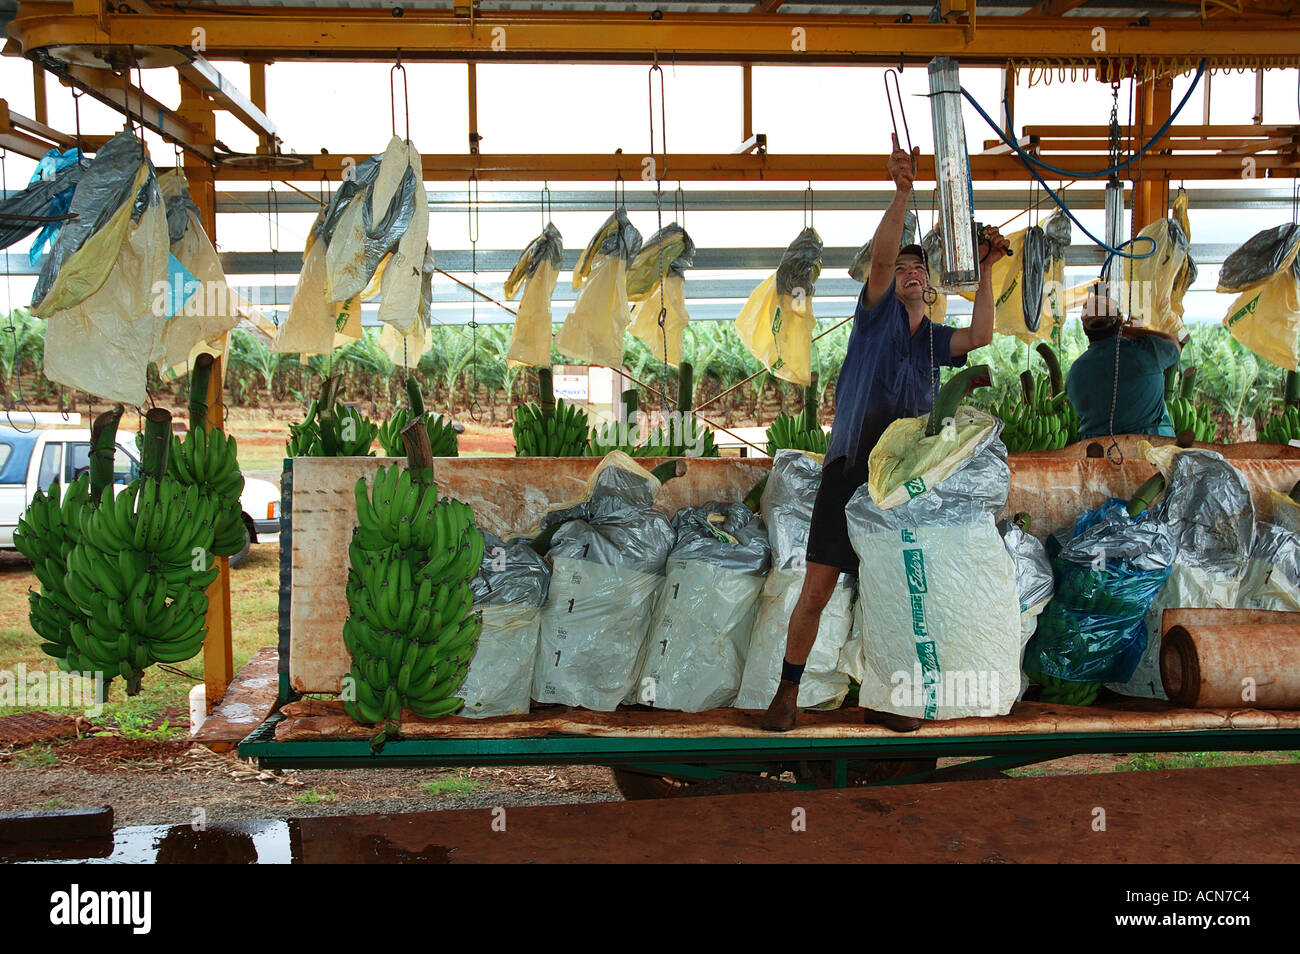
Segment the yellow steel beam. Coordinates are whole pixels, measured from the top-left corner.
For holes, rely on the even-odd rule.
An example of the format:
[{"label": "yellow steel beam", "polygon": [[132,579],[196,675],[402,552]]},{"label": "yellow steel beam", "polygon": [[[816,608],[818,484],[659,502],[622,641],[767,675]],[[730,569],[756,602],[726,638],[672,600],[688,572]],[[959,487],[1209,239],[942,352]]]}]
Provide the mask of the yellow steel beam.
[{"label": "yellow steel beam", "polygon": [[[759,180],[780,181],[886,181],[886,155],[752,154],[672,154],[670,178],[686,181]],[[463,180],[473,171],[480,180],[523,181],[586,181],[612,179],[618,171],[629,181],[639,178],[643,157],[636,153],[613,155],[593,154],[428,154],[421,156],[426,181]],[[228,166],[218,167],[217,177],[224,181],[319,181],[323,174],[333,181],[368,154],[307,155],[305,164],[295,168],[262,169]],[[1240,179],[1241,158],[1222,155],[1169,155],[1152,153],[1143,160],[1144,175],[1167,174],[1188,179]],[[969,157],[974,180],[1026,180],[1032,176],[1015,156],[982,154]],[[1261,179],[1271,173],[1293,176],[1300,170],[1300,157],[1293,155],[1264,155],[1256,157],[1254,169]],[[1104,164],[1104,156],[1053,154],[1052,163],[1073,173],[1094,171]],[[934,180],[933,156],[921,156],[918,178]]]},{"label": "yellow steel beam", "polygon": [[35,120],[41,123],[48,123],[46,76],[44,69],[40,64],[32,62],[33,78],[33,91]]},{"label": "yellow steel beam", "polygon": [[54,131],[40,123],[17,114],[11,113],[6,100],[0,98],[0,147],[26,157],[39,160],[53,147],[66,148],[65,142],[55,138]]},{"label": "yellow steel beam", "polygon": [[263,140],[275,140],[276,126],[255,101],[245,95],[228,79],[202,56],[196,56],[193,60],[176,67],[178,73],[202,93],[213,100],[217,107],[232,114]]},{"label": "yellow steel beam", "polygon": [[[208,58],[391,60],[400,38],[403,59],[510,61],[646,61],[657,51],[672,51],[677,62],[896,63],[900,52],[916,57],[951,55],[966,63],[1001,63],[1008,59],[1063,58],[1094,61],[1101,57],[1209,57],[1212,63],[1265,66],[1300,64],[1300,21],[1237,19],[1154,18],[1149,27],[1123,18],[1071,17],[1065,30],[1059,17],[984,17],[973,31],[970,24],[897,23],[893,17],[857,15],[683,14],[667,12],[658,21],[636,12],[478,11],[471,22],[441,10],[407,10],[398,30],[387,8],[204,8],[201,13],[104,13],[102,28],[94,17],[69,11],[67,5],[26,0],[6,29],[25,51],[68,44],[160,45],[190,47],[196,23],[201,23]],[[1106,29],[1101,47],[1093,27]]]}]

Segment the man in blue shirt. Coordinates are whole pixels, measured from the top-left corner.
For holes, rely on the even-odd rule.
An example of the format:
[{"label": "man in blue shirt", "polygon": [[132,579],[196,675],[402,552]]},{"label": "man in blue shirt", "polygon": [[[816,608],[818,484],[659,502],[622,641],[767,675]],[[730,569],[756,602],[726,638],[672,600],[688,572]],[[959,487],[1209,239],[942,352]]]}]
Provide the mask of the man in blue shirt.
[{"label": "man in blue shirt", "polygon": [[[1067,395],[1080,417],[1079,438],[1084,439],[1116,434],[1152,434],[1176,436],[1164,399],[1164,372],[1180,362],[1180,346],[1173,337],[1159,332],[1124,325],[1120,320],[1118,307],[1114,301],[1094,288],[1089,294],[1083,309],[1083,326],[1090,345],[1072,364],[1066,380]],[[1111,421],[1113,403],[1114,407],[1113,432]]]},{"label": "man in blue shirt", "polygon": [[[852,495],[867,479],[868,455],[889,424],[902,417],[919,417],[931,411],[941,365],[964,365],[966,353],[991,342],[994,323],[994,301],[991,282],[992,265],[1007,253],[1008,243],[995,229],[987,229],[979,241],[980,279],[969,328],[954,328],[931,323],[927,316],[928,271],[923,250],[918,245],[899,246],[920,150],[901,150],[895,134],[888,170],[897,190],[873,237],[869,278],[859,296],[846,355],[836,386],[836,413],[811,522],[803,588],[789,623],[781,683],[760,725],[769,731],[786,731],[795,725],[799,681],[818,630],[821,613],[832,595],[840,573],[857,574],[858,560],[848,536],[845,508]],[[913,731],[921,720],[867,710],[866,719],[900,731]]]}]

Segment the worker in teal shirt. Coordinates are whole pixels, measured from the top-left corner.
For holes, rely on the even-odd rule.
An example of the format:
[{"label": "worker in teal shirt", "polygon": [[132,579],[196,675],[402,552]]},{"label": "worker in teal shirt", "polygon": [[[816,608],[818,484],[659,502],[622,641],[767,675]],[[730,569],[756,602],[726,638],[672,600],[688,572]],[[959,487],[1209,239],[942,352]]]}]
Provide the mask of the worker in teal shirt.
[{"label": "worker in teal shirt", "polygon": [[[1114,434],[1138,434],[1176,436],[1164,401],[1165,371],[1180,362],[1180,346],[1171,336],[1152,330],[1127,326],[1120,318],[1119,309],[1113,299],[1094,288],[1090,291],[1083,310],[1083,326],[1090,345],[1075,361],[1068,374],[1066,384],[1068,398],[1080,417],[1079,439],[1087,439]],[[1119,352],[1117,370],[1116,363],[1117,335]],[[1112,401],[1115,406],[1112,430]]]}]

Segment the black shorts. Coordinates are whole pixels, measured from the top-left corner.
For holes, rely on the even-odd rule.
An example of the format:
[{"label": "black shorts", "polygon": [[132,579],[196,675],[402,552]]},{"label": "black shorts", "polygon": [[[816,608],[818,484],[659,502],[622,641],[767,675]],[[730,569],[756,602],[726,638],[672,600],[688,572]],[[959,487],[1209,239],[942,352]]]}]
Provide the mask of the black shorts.
[{"label": "black shorts", "polygon": [[856,468],[852,477],[845,474],[847,458],[840,458],[824,467],[820,486],[814,502],[806,554],[807,561],[838,567],[844,574],[857,575],[859,560],[850,542],[847,527],[846,507],[856,490],[868,481],[866,467]]}]

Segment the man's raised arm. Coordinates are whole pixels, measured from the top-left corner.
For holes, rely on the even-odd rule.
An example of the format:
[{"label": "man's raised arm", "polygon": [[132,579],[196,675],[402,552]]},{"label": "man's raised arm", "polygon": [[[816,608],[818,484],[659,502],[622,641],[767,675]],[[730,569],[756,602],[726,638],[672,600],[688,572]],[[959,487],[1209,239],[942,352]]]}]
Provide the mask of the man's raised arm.
[{"label": "man's raised arm", "polygon": [[910,155],[900,147],[895,133],[891,135],[893,149],[888,164],[888,172],[896,187],[895,194],[874,234],[867,288],[867,307],[874,308],[888,290],[893,279],[898,250],[905,222],[906,206],[912,191],[920,150],[917,146]]}]

